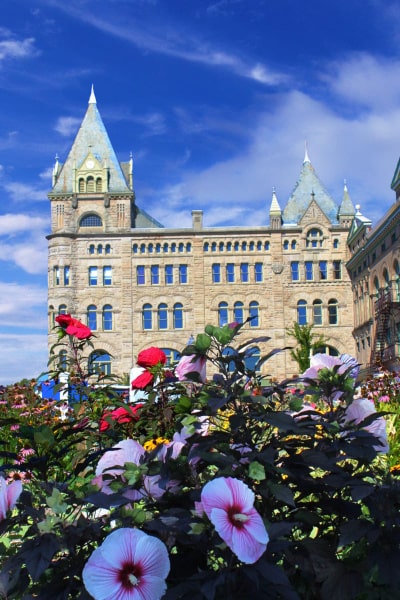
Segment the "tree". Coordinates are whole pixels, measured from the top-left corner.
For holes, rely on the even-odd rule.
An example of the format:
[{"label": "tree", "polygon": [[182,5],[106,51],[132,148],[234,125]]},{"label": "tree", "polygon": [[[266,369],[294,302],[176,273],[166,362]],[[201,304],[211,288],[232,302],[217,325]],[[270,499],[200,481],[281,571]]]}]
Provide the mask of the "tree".
[{"label": "tree", "polygon": [[292,358],[297,362],[300,374],[310,367],[310,356],[315,353],[323,347],[326,346],[329,340],[323,335],[317,335],[312,332],[313,325],[300,325],[295,321],[292,327],[285,330],[287,334],[295,339],[297,343],[297,347],[290,351]]}]

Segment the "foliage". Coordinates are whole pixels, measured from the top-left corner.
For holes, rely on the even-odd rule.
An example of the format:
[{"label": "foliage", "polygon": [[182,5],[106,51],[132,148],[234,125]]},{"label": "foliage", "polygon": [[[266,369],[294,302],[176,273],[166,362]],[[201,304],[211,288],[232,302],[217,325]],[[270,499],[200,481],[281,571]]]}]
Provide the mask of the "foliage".
[{"label": "foliage", "polygon": [[296,348],[290,350],[290,354],[298,365],[300,373],[303,373],[310,365],[310,355],[321,350],[321,348],[327,345],[328,339],[322,335],[316,335],[313,331],[313,325],[300,325],[296,322],[294,322],[292,327],[286,329],[287,334],[295,340],[297,344]]},{"label": "foliage", "polygon": [[[147,388],[148,399],[141,409],[132,412],[132,419],[112,419],[113,410],[127,406],[106,387],[101,387],[79,362],[89,341],[63,336],[59,343],[69,343],[74,384],[82,389],[81,400],[72,405],[63,421],[55,402],[43,403],[32,387],[22,391],[7,390],[0,411],[2,472],[10,478],[23,478],[23,489],[16,506],[0,524],[1,569],[0,574],[0,597],[22,600],[88,600],[92,597],[83,584],[82,571],[92,555],[114,531],[136,528],[162,542],[168,550],[170,566],[164,600],[297,600],[365,600],[395,598],[400,585],[400,573],[397,567],[400,556],[400,480],[390,470],[376,438],[367,429],[377,416],[372,415],[359,424],[345,422],[347,403],[336,399],[338,381],[349,386],[346,377],[329,379],[324,371],[322,380],[292,380],[263,387],[257,368],[278,350],[268,351],[253,371],[246,370],[245,361],[254,346],[268,343],[268,338],[240,341],[245,325],[233,324],[222,327],[209,326],[181,354],[206,359],[210,378],[203,384],[195,370],[182,381],[160,364],[150,366],[155,382]],[[229,537],[218,533],[218,520],[208,498],[205,508],[200,504],[205,492],[216,480],[242,482],[255,507],[227,510],[225,520],[258,515],[270,537],[265,550],[255,562],[241,562]],[[100,432],[100,423],[106,413],[109,427]],[[228,345],[232,350],[228,357],[223,353]]]}]

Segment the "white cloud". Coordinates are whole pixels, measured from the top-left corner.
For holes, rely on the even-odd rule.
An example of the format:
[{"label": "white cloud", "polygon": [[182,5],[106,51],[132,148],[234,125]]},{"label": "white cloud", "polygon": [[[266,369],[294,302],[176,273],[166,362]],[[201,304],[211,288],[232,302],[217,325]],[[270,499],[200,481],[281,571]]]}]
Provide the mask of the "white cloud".
[{"label": "white cloud", "polygon": [[149,26],[143,21],[128,20],[123,24],[119,23],[108,13],[106,18],[102,18],[97,6],[94,14],[87,8],[83,9],[80,4],[70,2],[57,4],[57,7],[72,16],[87,23],[103,32],[127,41],[142,50],[148,51],[181,59],[190,62],[221,67],[241,77],[249,78],[262,84],[275,86],[288,80],[288,76],[281,72],[275,71],[260,63],[253,64],[250,59],[244,60],[232,52],[220,49],[206,43],[196,36],[194,32],[183,28],[171,27],[164,23],[162,28],[155,28],[153,24]]},{"label": "white cloud", "polygon": [[167,128],[163,114],[157,113],[150,113],[145,115],[132,117],[133,121],[142,125],[147,128],[147,135],[160,135],[166,132]]},{"label": "white cloud", "polygon": [[366,53],[353,55],[346,60],[329,65],[329,70],[322,77],[328,84],[333,92],[349,103],[375,110],[385,110],[398,106],[400,102],[400,61],[391,59],[377,57]]},{"label": "white cloud", "polygon": [[60,117],[57,121],[56,125],[55,125],[54,129],[62,135],[66,137],[70,137],[76,133],[81,123],[81,119],[73,117]]},{"label": "white cloud", "polygon": [[46,201],[49,199],[47,197],[48,189],[43,189],[41,190],[27,184],[14,182],[3,184],[4,189],[9,193],[12,200],[18,202],[22,201],[27,202],[32,200],[39,201]]},{"label": "white cloud", "polygon": [[12,384],[24,378],[29,379],[38,377],[42,372],[46,371],[48,358],[47,343],[47,338],[45,334],[8,334],[0,334],[0,384],[5,385]]},{"label": "white cloud", "polygon": [[[23,40],[8,39],[0,41],[0,61],[10,58],[23,58],[35,56],[39,53],[38,52],[34,45],[36,39],[32,38],[27,38]],[[2,33],[4,34],[4,30]]]},{"label": "white cloud", "polygon": [[182,170],[180,179],[160,192],[157,204],[150,210],[155,217],[166,225],[172,226],[162,206],[168,206],[170,212],[197,209],[204,209],[204,222],[211,226],[221,223],[221,214],[229,205],[229,223],[231,215],[242,215],[239,224],[259,225],[267,224],[272,187],[276,185],[279,202],[284,208],[300,172],[304,155],[304,140],[308,141],[311,160],[320,178],[336,201],[340,202],[343,191],[343,180],[347,179],[349,190],[354,203],[361,204],[362,212],[375,221],[394,202],[394,195],[389,186],[399,154],[398,134],[400,127],[400,108],[395,107],[377,111],[371,108],[355,115],[343,115],[329,107],[323,100],[316,100],[304,93],[293,91],[281,95],[274,109],[259,115],[252,124],[251,135],[246,144],[241,144],[233,157],[218,162],[202,170]]},{"label": "white cloud", "polygon": [[29,216],[25,214],[15,214],[7,213],[9,214],[0,215],[0,235],[11,235],[16,233],[25,232],[31,233],[33,231],[43,232],[49,226],[49,222],[46,218],[34,216]]},{"label": "white cloud", "polygon": [[47,272],[47,242],[42,234],[35,237],[33,235],[29,240],[12,243],[0,243],[0,261],[12,262],[26,272],[30,274],[43,274]]}]

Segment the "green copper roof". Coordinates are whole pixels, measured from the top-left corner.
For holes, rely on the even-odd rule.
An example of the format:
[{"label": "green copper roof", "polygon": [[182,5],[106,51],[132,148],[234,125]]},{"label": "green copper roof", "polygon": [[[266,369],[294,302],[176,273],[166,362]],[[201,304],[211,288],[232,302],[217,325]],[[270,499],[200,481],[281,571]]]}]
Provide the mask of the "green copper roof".
[{"label": "green copper roof", "polygon": [[311,163],[306,155],[299,178],[291,195],[284,209],[282,218],[284,225],[291,224],[298,224],[313,199],[332,223],[337,223],[338,206],[330,196],[319,179]]},{"label": "green copper roof", "polygon": [[109,183],[108,190],[112,193],[132,193],[128,185],[119,162],[116,156],[99,112],[97,108],[96,100],[92,89],[87,111],[85,115],[67,158],[62,167],[51,193],[73,193],[73,183],[74,169],[80,168],[89,151],[99,160],[102,165],[106,165],[109,170]]}]

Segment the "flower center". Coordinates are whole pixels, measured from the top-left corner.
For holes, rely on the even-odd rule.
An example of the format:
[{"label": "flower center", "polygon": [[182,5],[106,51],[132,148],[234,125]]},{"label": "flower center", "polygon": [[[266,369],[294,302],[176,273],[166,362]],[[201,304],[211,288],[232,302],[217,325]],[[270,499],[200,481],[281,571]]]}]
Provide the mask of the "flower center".
[{"label": "flower center", "polygon": [[237,513],[232,515],[232,519],[237,522],[241,524],[241,523],[245,523],[248,521],[249,517],[246,515],[241,513]]},{"label": "flower center", "polygon": [[131,590],[135,587],[139,585],[142,572],[140,566],[129,563],[125,563],[122,567],[118,574],[118,578],[122,586],[126,590]]}]

